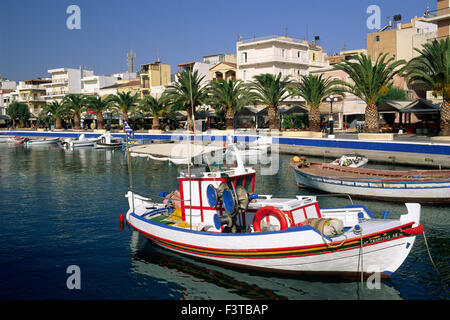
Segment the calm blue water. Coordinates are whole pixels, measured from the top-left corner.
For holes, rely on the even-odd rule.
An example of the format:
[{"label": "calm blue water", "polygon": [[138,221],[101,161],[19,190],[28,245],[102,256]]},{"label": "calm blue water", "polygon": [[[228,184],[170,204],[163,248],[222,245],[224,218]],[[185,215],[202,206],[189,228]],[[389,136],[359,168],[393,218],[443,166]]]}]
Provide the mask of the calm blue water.
[{"label": "calm blue water", "polygon": [[[398,271],[390,279],[382,281],[380,289],[360,291],[358,282],[312,278],[280,277],[230,269],[189,259],[157,248],[138,234],[126,227],[122,232],[119,227],[119,214],[123,214],[129,209],[124,195],[128,189],[128,173],[125,159],[122,151],[110,151],[88,148],[71,151],[52,146],[28,147],[0,143],[0,299],[296,299],[359,299],[363,293],[364,299],[448,299],[450,295],[447,290],[450,281],[450,233],[449,206],[423,206],[422,219],[431,253],[439,273],[437,274],[428,256],[423,237],[418,237],[410,255]],[[173,190],[179,167],[135,158],[133,164],[135,187],[143,196]],[[310,192],[295,188],[295,179],[288,166],[289,155],[281,155],[279,173],[274,176],[257,176],[256,192],[288,196]],[[406,211],[403,205],[393,203],[355,200],[365,205],[378,217],[388,208],[394,218]],[[81,289],[68,290],[66,283],[69,275],[66,271],[69,265],[78,265],[81,271]],[[347,204],[344,199],[321,200],[322,208]]]}]

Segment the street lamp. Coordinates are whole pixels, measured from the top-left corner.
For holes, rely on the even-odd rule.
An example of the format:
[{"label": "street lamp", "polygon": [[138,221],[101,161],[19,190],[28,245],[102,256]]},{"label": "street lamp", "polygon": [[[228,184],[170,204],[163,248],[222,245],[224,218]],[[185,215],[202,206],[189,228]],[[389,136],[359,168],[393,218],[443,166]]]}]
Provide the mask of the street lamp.
[{"label": "street lamp", "polygon": [[337,98],[332,95],[331,95],[325,100],[328,102],[330,102],[330,108],[329,127],[329,136],[330,138],[334,138],[334,121],[332,108],[333,106],[333,102],[337,102],[338,100],[338,98]]}]

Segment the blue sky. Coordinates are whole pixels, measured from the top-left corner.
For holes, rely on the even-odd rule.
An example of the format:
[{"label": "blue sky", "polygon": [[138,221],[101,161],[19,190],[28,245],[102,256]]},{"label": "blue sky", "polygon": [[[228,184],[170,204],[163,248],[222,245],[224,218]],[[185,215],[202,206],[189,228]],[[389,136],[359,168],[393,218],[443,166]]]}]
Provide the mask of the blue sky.
[{"label": "blue sky", "polygon": [[[381,25],[386,24],[388,18],[401,13],[405,23],[415,16],[422,16],[428,4],[432,10],[436,8],[436,0],[369,0],[307,0],[278,0],[274,1],[234,0],[182,0],[130,0],[126,1],[112,0],[38,0],[0,0],[0,75],[15,81],[48,76],[47,70],[52,68],[85,66],[94,70],[96,74],[109,74],[126,70],[126,54],[131,48],[136,54],[136,65],[154,62],[159,54],[162,62],[172,65],[172,72],[176,72],[178,63],[201,60],[203,56],[222,52],[235,53],[235,45],[239,34],[244,38],[274,34],[284,34],[287,26],[289,36],[300,38],[320,36],[321,42],[328,54],[342,50],[345,44],[347,49],[366,48],[366,34],[375,31],[367,29],[366,22],[369,16],[366,12],[369,5],[378,5],[381,10]],[[70,4],[77,4],[81,10],[81,30],[69,30],[66,26],[67,15],[66,10]]]}]

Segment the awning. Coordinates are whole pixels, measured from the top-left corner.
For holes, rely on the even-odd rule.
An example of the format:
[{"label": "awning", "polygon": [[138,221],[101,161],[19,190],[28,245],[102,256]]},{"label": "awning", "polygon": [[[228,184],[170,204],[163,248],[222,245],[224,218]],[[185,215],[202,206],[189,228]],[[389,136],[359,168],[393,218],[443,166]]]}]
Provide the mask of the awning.
[{"label": "awning", "polygon": [[130,155],[134,157],[144,157],[160,161],[169,161],[178,164],[188,164],[191,159],[223,149],[223,147],[213,146],[209,145],[207,146],[189,143],[170,143],[166,144],[153,144],[133,146],[129,148]]},{"label": "awning", "polygon": [[411,101],[398,101],[388,100],[390,101],[385,101],[379,105],[377,106],[378,112],[379,113],[395,113],[400,112],[409,105],[411,104]]},{"label": "awning", "polygon": [[429,100],[422,99],[418,99],[411,103],[403,109],[400,111],[403,113],[439,113],[440,109],[441,103],[434,103]]}]

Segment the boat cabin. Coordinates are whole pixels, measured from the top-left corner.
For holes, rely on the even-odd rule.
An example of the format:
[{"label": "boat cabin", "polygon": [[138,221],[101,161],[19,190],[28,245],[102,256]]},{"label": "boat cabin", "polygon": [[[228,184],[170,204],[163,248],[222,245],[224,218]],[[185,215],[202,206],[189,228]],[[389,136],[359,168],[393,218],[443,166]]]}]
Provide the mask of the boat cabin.
[{"label": "boat cabin", "polygon": [[[239,232],[252,232],[256,214],[260,209],[270,207],[278,209],[282,212],[288,227],[293,227],[310,218],[321,218],[321,214],[318,203],[315,197],[304,196],[295,198],[274,198],[269,195],[257,195],[254,193],[255,187],[255,170],[251,168],[245,168],[245,172],[239,172],[235,168],[227,170],[214,172],[207,172],[205,168],[195,168],[191,170],[190,180],[187,170],[183,170],[178,178],[180,199],[185,200],[180,202],[181,216],[182,220],[189,224],[207,226],[209,231],[218,232],[224,231],[224,225],[218,226],[217,219],[224,221],[227,214],[225,199],[219,199],[217,205],[213,206],[208,198],[210,196],[208,188],[220,189],[222,184],[225,184],[233,194],[238,194],[239,197],[238,187],[242,187],[251,199],[246,206],[245,211],[241,211],[236,214],[235,223]],[[273,216],[270,212],[265,219],[266,223],[275,225],[275,227],[282,228],[282,224],[279,220],[284,218]],[[190,194],[192,193],[192,207],[186,199],[191,199]],[[239,203],[240,199],[235,200]]]}]

